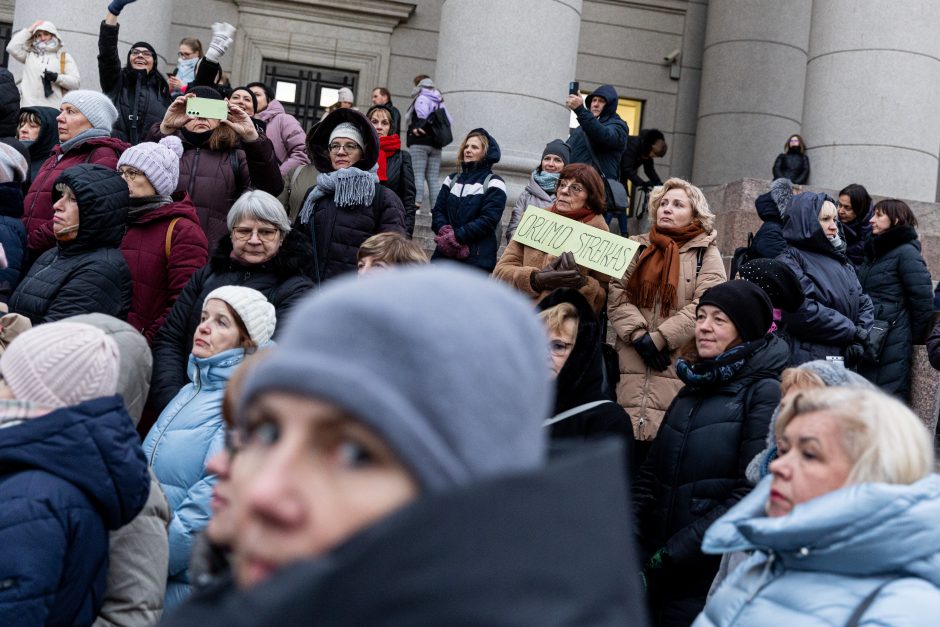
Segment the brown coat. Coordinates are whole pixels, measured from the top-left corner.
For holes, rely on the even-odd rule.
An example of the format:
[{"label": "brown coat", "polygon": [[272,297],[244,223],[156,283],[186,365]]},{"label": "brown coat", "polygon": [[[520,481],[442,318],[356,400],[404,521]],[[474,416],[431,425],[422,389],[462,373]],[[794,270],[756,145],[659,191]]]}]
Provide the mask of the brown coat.
[{"label": "brown coat", "polygon": [[[557,257],[515,241],[510,241],[499,260],[492,273],[494,277],[512,285],[538,302],[549,294],[552,290],[547,290],[537,293],[531,288],[531,278],[533,274],[543,269]],[[609,276],[578,265],[579,271],[588,281],[579,290],[589,302],[596,313],[600,313],[606,301]],[[594,215],[587,224],[604,231],[610,231],[602,215]]]},{"label": "brown coat", "polygon": [[[658,299],[654,309],[641,308],[629,302],[626,286],[639,258],[639,252],[621,280],[610,280],[608,308],[609,320],[617,335],[616,343],[621,377],[617,389],[618,401],[632,417],[636,439],[645,441],[654,440],[666,410],[683,384],[677,376],[673,365],[663,372],[657,372],[647,367],[631,343],[648,331],[659,348],[669,345],[673,364],[679,351],[694,338],[695,311],[699,299],[708,288],[727,280],[725,268],[715,241],[718,232],[713,231],[693,239],[680,248],[680,279],[677,291],[677,309],[664,319],[660,319]],[[649,246],[649,234],[630,237],[644,246]],[[697,276],[696,269],[699,250],[704,249],[702,264]]]}]

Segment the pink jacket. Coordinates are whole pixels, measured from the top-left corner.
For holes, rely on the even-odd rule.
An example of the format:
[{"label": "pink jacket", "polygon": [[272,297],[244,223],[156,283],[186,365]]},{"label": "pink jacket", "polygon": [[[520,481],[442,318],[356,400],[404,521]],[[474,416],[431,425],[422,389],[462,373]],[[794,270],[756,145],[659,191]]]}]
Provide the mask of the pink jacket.
[{"label": "pink jacket", "polygon": [[280,164],[279,168],[282,176],[295,166],[305,165],[310,163],[305,150],[306,133],[296,118],[286,113],[282,104],[276,100],[271,100],[268,105],[257,117],[267,124],[265,134],[271,141],[274,147],[275,154]]}]

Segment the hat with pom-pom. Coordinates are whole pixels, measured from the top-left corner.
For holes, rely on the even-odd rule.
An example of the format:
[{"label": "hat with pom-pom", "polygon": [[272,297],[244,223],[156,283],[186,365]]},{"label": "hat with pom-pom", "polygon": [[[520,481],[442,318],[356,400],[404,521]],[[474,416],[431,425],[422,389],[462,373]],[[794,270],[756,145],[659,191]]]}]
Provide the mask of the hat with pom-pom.
[{"label": "hat with pom-pom", "polygon": [[127,166],[135,168],[143,173],[159,195],[169,196],[175,191],[178,183],[180,162],[183,152],[183,147],[180,139],[175,136],[168,136],[161,139],[159,143],[147,142],[133,146],[123,153],[118,163],[118,167]]}]

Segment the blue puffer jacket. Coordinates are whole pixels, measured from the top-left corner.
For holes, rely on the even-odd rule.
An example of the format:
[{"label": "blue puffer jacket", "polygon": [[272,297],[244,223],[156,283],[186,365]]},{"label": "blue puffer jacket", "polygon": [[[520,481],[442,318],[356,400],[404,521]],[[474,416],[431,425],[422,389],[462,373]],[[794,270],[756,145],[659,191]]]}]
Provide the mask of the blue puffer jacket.
[{"label": "blue puffer jacket", "polygon": [[[495,267],[497,259],[498,241],[496,232],[507,203],[507,191],[503,178],[492,174],[492,166],[501,159],[501,151],[496,141],[483,127],[470,131],[484,134],[488,141],[488,151],[482,161],[464,165],[462,172],[450,174],[444,181],[432,213],[432,229],[436,234],[446,225],[452,226],[458,242],[469,246],[469,257],[461,261],[489,272]],[[449,259],[437,248],[431,259]],[[483,184],[488,175],[493,175],[485,191]]]},{"label": "blue puffer jacket", "polygon": [[150,478],[134,427],[120,396],[111,396],[64,408],[0,430],[0,544],[0,625],[89,625],[95,620],[104,598],[108,568],[108,532],[129,523],[143,507],[150,492]]},{"label": "blue puffer jacket", "polygon": [[842,251],[837,251],[827,239],[819,223],[818,215],[823,202],[832,200],[824,194],[806,192],[793,197],[782,231],[789,247],[776,258],[791,268],[799,279],[806,299],[796,313],[783,312],[782,325],[791,346],[791,365],[795,366],[812,360],[841,355],[852,342],[858,325],[870,330],[874,320],[872,300],[864,293],[857,277],[855,268]]},{"label": "blue puffer jacket", "polygon": [[208,358],[196,358],[190,354],[188,370],[191,383],[183,387],[162,412],[143,443],[143,450],[164,491],[173,513],[169,531],[169,568],[165,607],[168,611],[187,597],[190,589],[188,571],[193,539],[206,525],[211,516],[210,501],[216,477],[206,472],[207,461],[223,448],[225,426],[221,413],[224,388],[234,371],[244,358],[244,349],[238,348],[225,351]]},{"label": "blue puffer jacket", "polygon": [[26,246],[26,231],[21,219],[23,214],[23,197],[22,186],[17,182],[0,183],[0,239],[9,267],[0,270],[0,301],[7,302],[9,298],[19,283],[23,269]]},{"label": "blue puffer jacket", "polygon": [[[603,175],[614,180],[619,179],[621,158],[626,148],[629,134],[628,124],[617,114],[618,94],[611,85],[602,85],[586,98],[584,104],[574,111],[580,127],[572,130],[566,143],[570,146],[570,163],[586,163],[600,169]],[[595,117],[589,108],[591,100],[596,96],[603,98],[607,102],[599,117]]]},{"label": "blue puffer jacket", "polygon": [[772,518],[763,515],[772,477],[767,477],[750,494],[711,527],[704,537],[703,552],[758,551],[727,578],[693,625],[697,627],[739,625],[844,625],[855,609],[879,585],[889,579],[898,579],[881,590],[862,618],[860,625],[892,625],[910,627],[935,625],[940,604],[940,536],[937,532],[937,522],[940,518],[940,476],[933,474],[912,485],[864,484],[845,487],[797,506],[786,517]]}]

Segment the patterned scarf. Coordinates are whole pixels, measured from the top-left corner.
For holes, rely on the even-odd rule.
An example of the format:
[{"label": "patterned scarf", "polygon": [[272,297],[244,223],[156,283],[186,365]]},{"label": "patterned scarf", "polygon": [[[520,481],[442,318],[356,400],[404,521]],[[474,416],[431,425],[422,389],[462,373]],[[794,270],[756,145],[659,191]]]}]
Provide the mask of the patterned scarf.
[{"label": "patterned scarf", "polygon": [[379,181],[377,174],[378,166],[377,164],[367,172],[355,167],[350,167],[330,172],[322,172],[318,174],[315,187],[308,196],[300,213],[301,224],[307,224],[312,216],[315,204],[322,198],[332,195],[335,205],[339,207],[371,205],[375,194],[375,186]]},{"label": "patterned scarf", "polygon": [[383,136],[379,138],[380,142],[380,147],[377,164],[379,168],[377,172],[379,181],[388,181],[387,170],[387,159],[400,150],[401,146],[401,141],[399,135],[395,135]]},{"label": "patterned scarf", "polygon": [[766,343],[765,337],[761,339],[737,345],[727,350],[718,356],[695,363],[691,363],[682,357],[678,359],[676,365],[677,376],[688,386],[695,389],[708,388],[723,384],[733,379],[753,353]]},{"label": "patterned scarf", "polygon": [[676,308],[677,294],[680,277],[680,248],[687,243],[704,232],[704,228],[698,222],[694,222],[682,228],[659,228],[654,224],[649,232],[650,244],[639,258],[637,265],[627,284],[627,290],[632,304],[649,309],[653,307],[658,296],[660,303],[660,316],[666,316]]},{"label": "patterned scarf", "polygon": [[541,171],[537,171],[532,175],[535,181],[543,191],[550,195],[555,193],[560,176],[560,173],[552,173]]}]

